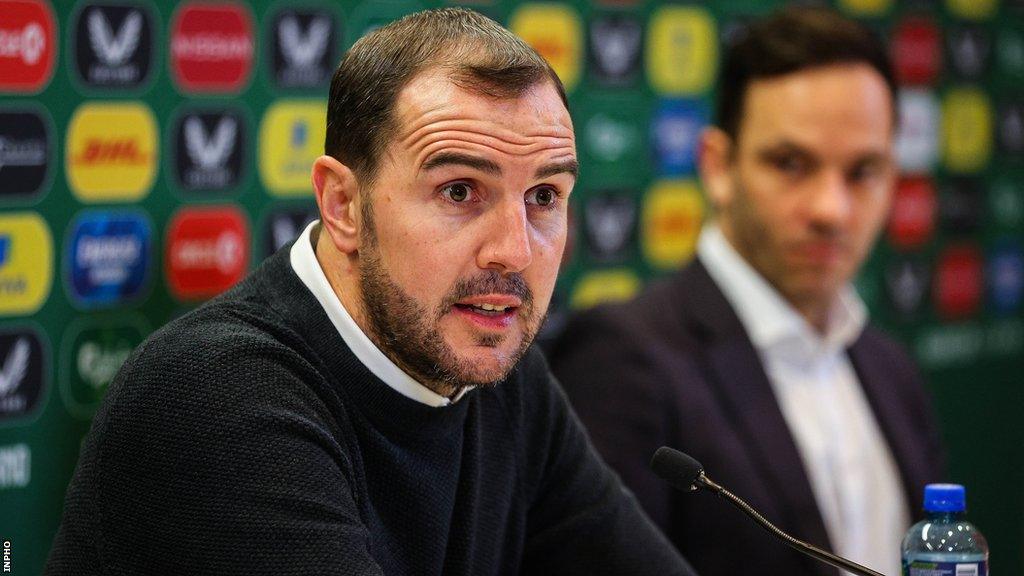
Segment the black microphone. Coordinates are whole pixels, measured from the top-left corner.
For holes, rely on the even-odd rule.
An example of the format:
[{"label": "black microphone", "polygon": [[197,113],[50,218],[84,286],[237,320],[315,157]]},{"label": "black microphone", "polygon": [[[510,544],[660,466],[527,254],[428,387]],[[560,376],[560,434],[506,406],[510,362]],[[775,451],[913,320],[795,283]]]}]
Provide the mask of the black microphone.
[{"label": "black microphone", "polygon": [[692,492],[702,488],[707,489],[726,499],[749,516],[770,533],[779,538],[794,549],[835,567],[863,576],[885,576],[880,573],[792,537],[775,526],[744,501],[707,477],[701,464],[691,457],[677,450],[664,446],[657,449],[651,460],[650,466],[657,475],[678,489],[688,492]]}]

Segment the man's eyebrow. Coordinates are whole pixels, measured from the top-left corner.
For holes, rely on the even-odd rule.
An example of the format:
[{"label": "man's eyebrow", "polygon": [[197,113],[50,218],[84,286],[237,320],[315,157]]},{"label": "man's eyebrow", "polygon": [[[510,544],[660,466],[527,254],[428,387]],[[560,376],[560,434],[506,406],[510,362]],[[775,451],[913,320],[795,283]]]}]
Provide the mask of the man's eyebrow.
[{"label": "man's eyebrow", "polygon": [[757,154],[761,156],[773,156],[781,154],[798,154],[813,157],[814,155],[808,148],[789,140],[784,140],[764,145],[757,150]]},{"label": "man's eyebrow", "polygon": [[578,176],[579,167],[577,159],[571,159],[565,161],[552,163],[539,168],[535,174],[535,179],[542,179],[559,174],[568,173],[576,180]]},{"label": "man's eyebrow", "polygon": [[496,163],[489,160],[465,154],[453,152],[442,152],[432,156],[421,166],[421,170],[428,171],[442,167],[456,165],[467,167],[482,171],[495,176],[500,176],[502,172],[501,167]]}]

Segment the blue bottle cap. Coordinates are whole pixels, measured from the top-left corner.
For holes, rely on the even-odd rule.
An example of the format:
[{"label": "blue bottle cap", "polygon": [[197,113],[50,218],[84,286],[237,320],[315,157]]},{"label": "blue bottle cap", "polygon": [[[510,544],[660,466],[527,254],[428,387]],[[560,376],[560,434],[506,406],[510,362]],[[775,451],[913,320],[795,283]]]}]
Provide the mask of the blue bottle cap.
[{"label": "blue bottle cap", "polygon": [[962,485],[954,484],[929,484],[925,486],[924,497],[924,510],[928,512],[962,512],[966,510],[965,499],[965,490]]}]

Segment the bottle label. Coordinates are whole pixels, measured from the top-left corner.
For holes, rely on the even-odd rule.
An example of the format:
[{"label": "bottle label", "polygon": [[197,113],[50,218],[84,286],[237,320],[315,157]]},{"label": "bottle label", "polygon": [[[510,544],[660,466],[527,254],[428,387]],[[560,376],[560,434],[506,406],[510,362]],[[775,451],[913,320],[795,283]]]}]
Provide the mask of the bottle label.
[{"label": "bottle label", "polygon": [[964,563],[950,562],[936,562],[918,560],[904,564],[903,576],[988,576],[988,571],[987,562],[968,562]]}]

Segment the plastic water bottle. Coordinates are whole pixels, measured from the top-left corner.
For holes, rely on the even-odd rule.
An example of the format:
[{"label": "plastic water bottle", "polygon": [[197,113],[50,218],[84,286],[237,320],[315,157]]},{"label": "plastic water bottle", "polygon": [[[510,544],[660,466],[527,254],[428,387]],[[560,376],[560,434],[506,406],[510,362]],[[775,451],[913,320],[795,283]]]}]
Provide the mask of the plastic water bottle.
[{"label": "plastic water bottle", "polygon": [[988,576],[988,545],[983,535],[966,519],[965,491],[963,486],[954,484],[931,484],[926,486],[924,494],[924,507],[926,519],[912,526],[904,538],[902,545],[902,576]]}]

